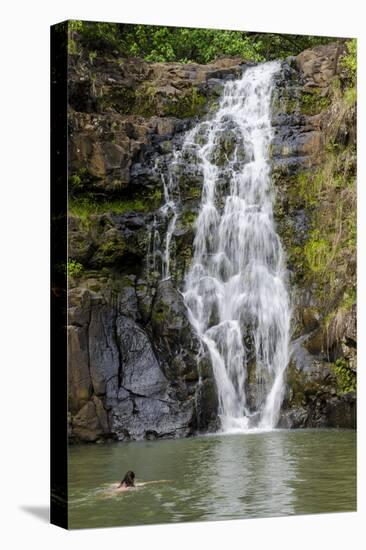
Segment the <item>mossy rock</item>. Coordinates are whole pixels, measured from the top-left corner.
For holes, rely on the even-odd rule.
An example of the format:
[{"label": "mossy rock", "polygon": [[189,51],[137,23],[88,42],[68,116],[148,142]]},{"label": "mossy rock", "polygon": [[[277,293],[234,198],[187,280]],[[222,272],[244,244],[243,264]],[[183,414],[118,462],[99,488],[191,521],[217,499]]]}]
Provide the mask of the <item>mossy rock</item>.
[{"label": "mossy rock", "polygon": [[119,87],[118,90],[113,90],[109,93],[105,93],[96,99],[97,112],[116,112],[125,115],[134,113],[136,102],[136,93],[132,88],[128,87],[123,88]]},{"label": "mossy rock", "polygon": [[198,128],[194,135],[194,142],[198,145],[202,146],[206,144],[207,143],[208,135],[208,131],[209,123],[201,123]]},{"label": "mossy rock", "polygon": [[114,265],[120,261],[123,257],[126,250],[126,246],[125,242],[121,239],[115,239],[108,241],[101,244],[93,258],[93,263],[96,263],[100,265],[108,265],[106,266]]},{"label": "mossy rock", "polygon": [[202,186],[197,184],[187,187],[185,194],[185,199],[201,199],[202,191]]},{"label": "mossy rock", "polygon": [[170,97],[166,99],[164,107],[164,115],[169,116],[173,116],[179,118],[192,118],[202,116],[205,112],[207,98],[200,92],[196,88],[192,87],[185,95],[176,97]]},{"label": "mossy rock", "polygon": [[140,116],[148,117],[156,115],[159,110],[159,104],[162,100],[159,98],[158,89],[151,83],[146,83],[141,86],[136,90],[135,95],[133,109],[133,114],[142,115]]},{"label": "mossy rock", "polygon": [[274,116],[281,114],[286,114],[290,115],[296,113],[299,109],[299,100],[297,96],[287,90],[283,90],[281,94],[274,98],[272,105],[272,112]]},{"label": "mossy rock", "polygon": [[191,228],[195,222],[197,218],[198,215],[196,211],[188,210],[186,210],[182,215],[180,220],[183,226],[183,227],[187,227]]},{"label": "mossy rock", "polygon": [[326,348],[326,334],[324,333],[324,329],[321,327],[304,342],[304,346],[310,354],[314,355],[318,355],[324,352]]},{"label": "mossy rock", "polygon": [[313,307],[305,307],[302,311],[302,322],[305,330],[309,332],[318,328],[320,315],[318,309]]},{"label": "mossy rock", "polygon": [[240,157],[238,160],[243,160],[245,157],[245,153],[243,149],[237,146],[242,145],[238,141],[238,133],[234,129],[230,129],[221,133],[218,138],[212,153],[211,161],[217,166],[221,167],[225,165],[227,161],[232,159],[234,153],[237,148],[240,153]]},{"label": "mossy rock", "polygon": [[321,91],[315,88],[313,92],[302,92],[300,99],[300,109],[301,113],[305,115],[312,116],[318,114],[329,107],[331,103],[331,99],[327,96],[321,95]]},{"label": "mossy rock", "polygon": [[103,199],[90,193],[69,199],[69,215],[79,220],[87,227],[92,223],[90,218],[94,215],[111,214],[126,214],[132,212],[140,212],[144,213],[153,211],[161,206],[162,198],[162,192],[160,188],[156,187],[155,188],[138,196],[134,197],[113,196],[109,199]]},{"label": "mossy rock", "polygon": [[335,375],[337,383],[337,393],[340,395],[356,391],[357,383],[357,379],[356,372],[350,368],[349,363],[346,358],[340,358],[335,361],[335,363],[331,364],[331,368]]},{"label": "mossy rock", "polygon": [[295,407],[299,407],[304,404],[304,392],[303,394],[304,386],[304,378],[301,372],[297,369],[295,365],[291,362],[287,370],[286,376],[287,382],[287,387],[288,391],[287,400],[290,405]]}]

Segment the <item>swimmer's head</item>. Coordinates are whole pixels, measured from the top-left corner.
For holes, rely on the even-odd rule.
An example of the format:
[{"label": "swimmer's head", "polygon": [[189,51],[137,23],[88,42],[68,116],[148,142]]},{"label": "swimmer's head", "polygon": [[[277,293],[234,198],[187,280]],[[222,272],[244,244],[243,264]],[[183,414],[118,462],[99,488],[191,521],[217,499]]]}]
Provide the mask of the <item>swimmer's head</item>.
[{"label": "swimmer's head", "polygon": [[125,475],[122,481],[121,480],[121,485],[125,485],[127,487],[134,487],[135,473],[132,471],[128,471]]}]

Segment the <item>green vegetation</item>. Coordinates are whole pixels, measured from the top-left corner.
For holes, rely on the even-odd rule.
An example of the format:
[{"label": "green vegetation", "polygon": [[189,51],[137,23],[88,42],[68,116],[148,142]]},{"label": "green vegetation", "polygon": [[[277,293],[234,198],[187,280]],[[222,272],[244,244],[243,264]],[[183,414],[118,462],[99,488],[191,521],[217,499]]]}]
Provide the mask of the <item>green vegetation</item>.
[{"label": "green vegetation", "polygon": [[[90,192],[69,197],[68,208],[70,214],[80,219],[87,226],[90,216],[95,214],[100,215],[105,213],[118,214],[125,214],[129,212],[145,212],[153,210],[161,206],[162,194],[161,189],[155,188],[152,192],[138,198],[112,198],[108,200]],[[78,176],[77,174],[71,177],[78,181]]]},{"label": "green vegetation", "polygon": [[348,361],[344,357],[336,360],[334,364],[332,365],[332,369],[336,375],[338,390],[341,393],[356,392],[356,372],[350,368]]},{"label": "green vegetation", "polygon": [[69,259],[67,263],[67,272],[68,276],[73,277],[79,277],[83,273],[84,269],[83,265],[79,262],[73,259]]},{"label": "green vegetation", "polygon": [[312,279],[316,280],[319,295],[328,305],[332,304],[332,297],[336,298],[342,291],[343,285],[344,289],[348,287],[350,278],[355,268],[356,234],[356,220],[355,211],[356,193],[355,176],[352,172],[350,160],[349,170],[344,170],[347,163],[343,160],[351,154],[349,149],[337,154],[328,152],[321,168],[313,174],[299,175],[299,197],[311,212],[311,229],[308,235],[304,248],[306,263],[305,270],[310,283]]},{"label": "green vegetation", "polygon": [[307,207],[314,207],[319,201],[319,196],[323,180],[321,172],[317,170],[317,172],[309,174],[310,173],[300,173],[297,178],[297,191],[299,194],[299,198],[305,203]]},{"label": "green vegetation", "polygon": [[121,237],[117,238],[114,238],[103,243],[99,246],[98,251],[96,256],[99,260],[102,265],[106,266],[111,265],[115,265],[118,260],[123,257],[126,249],[126,245],[123,239]]},{"label": "green vegetation", "polygon": [[[294,275],[294,282],[315,290],[319,308],[322,308],[324,328],[330,341],[335,341],[345,325],[356,300],[355,283],[356,261],[356,135],[355,114],[356,90],[353,77],[346,70],[346,77],[341,73],[340,78],[334,80],[327,96],[316,94],[304,94],[300,101],[300,109],[308,114],[322,113],[322,129],[325,145],[323,152],[319,152],[318,167],[296,175],[279,173],[274,176],[286,191],[286,201],[277,214],[289,260],[289,265]],[[290,213],[301,211],[306,213],[307,225],[302,237],[294,243],[292,225],[287,220]],[[353,40],[346,45],[348,53],[340,62],[346,59],[355,76],[354,56],[355,52]],[[294,98],[288,98],[292,103]]]},{"label": "green vegetation", "polygon": [[310,237],[305,246],[305,255],[310,268],[312,272],[324,272],[327,268],[331,260],[332,256],[332,249],[328,240],[321,237],[321,233],[318,228],[311,233]]},{"label": "green vegetation", "polygon": [[356,302],[356,289],[354,288],[350,288],[352,289],[347,289],[344,294],[342,300],[340,304],[340,309],[345,312],[350,311],[355,304]]},{"label": "green vegetation", "polygon": [[156,62],[175,61],[183,63],[191,62],[208,63],[220,56],[239,56],[246,60],[257,61],[280,58],[296,54],[307,48],[332,41],[333,38],[283,34],[258,33],[225,30],[182,28],[161,26],[69,21],[69,55],[81,54],[86,49],[96,55],[100,52],[118,57],[126,57],[131,56],[140,57],[150,62]]},{"label": "green vegetation", "polygon": [[204,95],[199,93],[196,88],[192,87],[189,92],[178,100],[173,101],[169,101],[166,105],[164,110],[164,114],[170,116],[174,116],[180,118],[188,118],[201,115],[203,114],[205,105],[206,103],[206,99]]},{"label": "green vegetation", "polygon": [[347,53],[341,58],[340,63],[344,71],[345,75],[345,80],[346,88],[344,93],[344,97],[345,101],[348,106],[352,106],[356,103],[357,97],[356,83],[357,79],[357,43],[356,39],[351,39],[353,40],[348,41],[346,45]]},{"label": "green vegetation", "polygon": [[348,99],[352,87],[345,88],[342,92],[341,86],[336,82],[330,94],[332,110],[326,121],[327,126],[324,133],[326,140],[326,147],[318,169],[299,174],[290,186],[292,206],[296,208],[296,204],[306,208],[309,214],[310,227],[303,247],[297,245],[289,249],[290,258],[310,285],[315,284],[320,302],[324,306],[325,316],[329,315],[328,323],[338,314],[337,323],[340,323],[340,310],[344,314],[355,302],[355,293],[352,286],[355,273],[356,251],[356,135],[347,129],[355,127],[353,119],[355,112],[355,104]]},{"label": "green vegetation", "polygon": [[357,74],[357,43],[356,38],[348,41],[346,45],[347,53],[341,58],[340,63],[342,67],[345,71],[348,82],[348,86],[355,86],[356,82]]},{"label": "green vegetation", "polygon": [[300,109],[302,114],[309,115],[314,115],[319,113],[330,105],[331,102],[329,96],[322,96],[319,89],[315,89],[312,93],[306,92],[302,93],[300,103]]},{"label": "green vegetation", "polygon": [[71,187],[78,188],[81,186],[81,177],[77,174],[73,174],[69,179],[69,184]]},{"label": "green vegetation", "polygon": [[75,39],[76,36],[83,31],[83,22],[74,20],[68,22],[68,45],[67,43],[68,50],[68,54],[71,55],[77,55],[79,52],[77,43]]},{"label": "green vegetation", "polygon": [[202,190],[201,186],[198,185],[194,187],[193,186],[189,187],[187,186],[188,188],[186,193],[187,199],[200,199],[202,194]]},{"label": "green vegetation", "polygon": [[158,102],[157,91],[156,87],[149,83],[143,84],[140,88],[136,90],[133,105],[131,109],[134,114],[138,114],[144,116],[152,116],[156,114],[156,110]]},{"label": "green vegetation", "polygon": [[356,103],[357,97],[357,91],[355,87],[353,87],[346,90],[344,96],[345,101],[348,106],[352,106]]},{"label": "green vegetation", "polygon": [[90,51],[89,54],[88,53],[90,63],[93,64],[94,60],[97,56],[97,52],[93,51]]},{"label": "green vegetation", "polygon": [[69,200],[69,210],[71,214],[85,221],[87,220],[90,215],[95,214],[109,213],[118,214],[124,214],[131,211],[142,212],[147,210],[150,206],[149,204],[145,203],[140,199],[130,200],[98,200],[98,201],[86,197],[82,198]]},{"label": "green vegetation", "polygon": [[197,213],[190,210],[188,210],[184,212],[181,219],[182,221],[182,225],[185,226],[192,226],[194,223],[197,217]]},{"label": "green vegetation", "polygon": [[68,186],[69,196],[73,197],[79,194],[88,190],[88,188],[92,186],[96,178],[93,178],[85,167],[78,170],[70,175],[68,179]]}]

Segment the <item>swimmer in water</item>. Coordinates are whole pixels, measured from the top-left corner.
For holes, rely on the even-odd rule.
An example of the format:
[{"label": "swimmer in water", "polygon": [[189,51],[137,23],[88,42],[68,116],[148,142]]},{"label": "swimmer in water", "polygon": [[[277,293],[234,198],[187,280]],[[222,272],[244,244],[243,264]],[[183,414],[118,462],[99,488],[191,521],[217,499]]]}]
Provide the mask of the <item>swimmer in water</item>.
[{"label": "swimmer in water", "polygon": [[131,470],[126,473],[124,477],[120,483],[117,487],[118,490],[125,490],[136,487],[135,486],[135,473]]},{"label": "swimmer in water", "polygon": [[165,482],[169,482],[171,480],[161,480],[153,481],[139,482],[135,482],[135,474],[133,471],[129,470],[125,475],[121,482],[118,484],[114,484],[111,488],[106,494],[105,496],[111,496],[111,494],[116,493],[123,492],[129,490],[138,488],[147,485]]}]

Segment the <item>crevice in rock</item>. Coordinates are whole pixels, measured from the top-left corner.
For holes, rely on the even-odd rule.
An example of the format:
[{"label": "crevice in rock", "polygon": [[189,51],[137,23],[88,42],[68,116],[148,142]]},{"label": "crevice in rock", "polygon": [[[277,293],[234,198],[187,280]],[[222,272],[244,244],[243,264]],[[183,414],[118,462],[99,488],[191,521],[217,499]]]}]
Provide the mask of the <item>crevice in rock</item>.
[{"label": "crevice in rock", "polygon": [[89,314],[85,329],[86,331],[86,342],[87,362],[88,370],[90,381],[91,389],[91,393],[94,394],[95,390],[93,382],[92,373],[91,375],[90,356],[89,333],[90,324],[91,320],[91,306],[90,304],[89,310]]},{"label": "crevice in rock", "polygon": [[118,381],[117,398],[118,400],[118,390],[122,387],[123,371],[123,362],[122,353],[119,344],[118,336],[117,331],[117,323],[118,313],[116,313],[114,319],[113,327],[114,331],[114,340],[116,345],[118,360],[118,371],[117,375]]},{"label": "crevice in rock", "polygon": [[161,402],[169,405],[173,403],[172,402],[168,400],[163,400],[165,399],[155,397],[150,395],[146,395],[134,392],[134,391],[122,385],[121,386],[120,388],[126,390],[124,391],[128,392],[132,399],[135,397],[143,398],[147,399],[151,399],[155,401],[159,401]]}]

